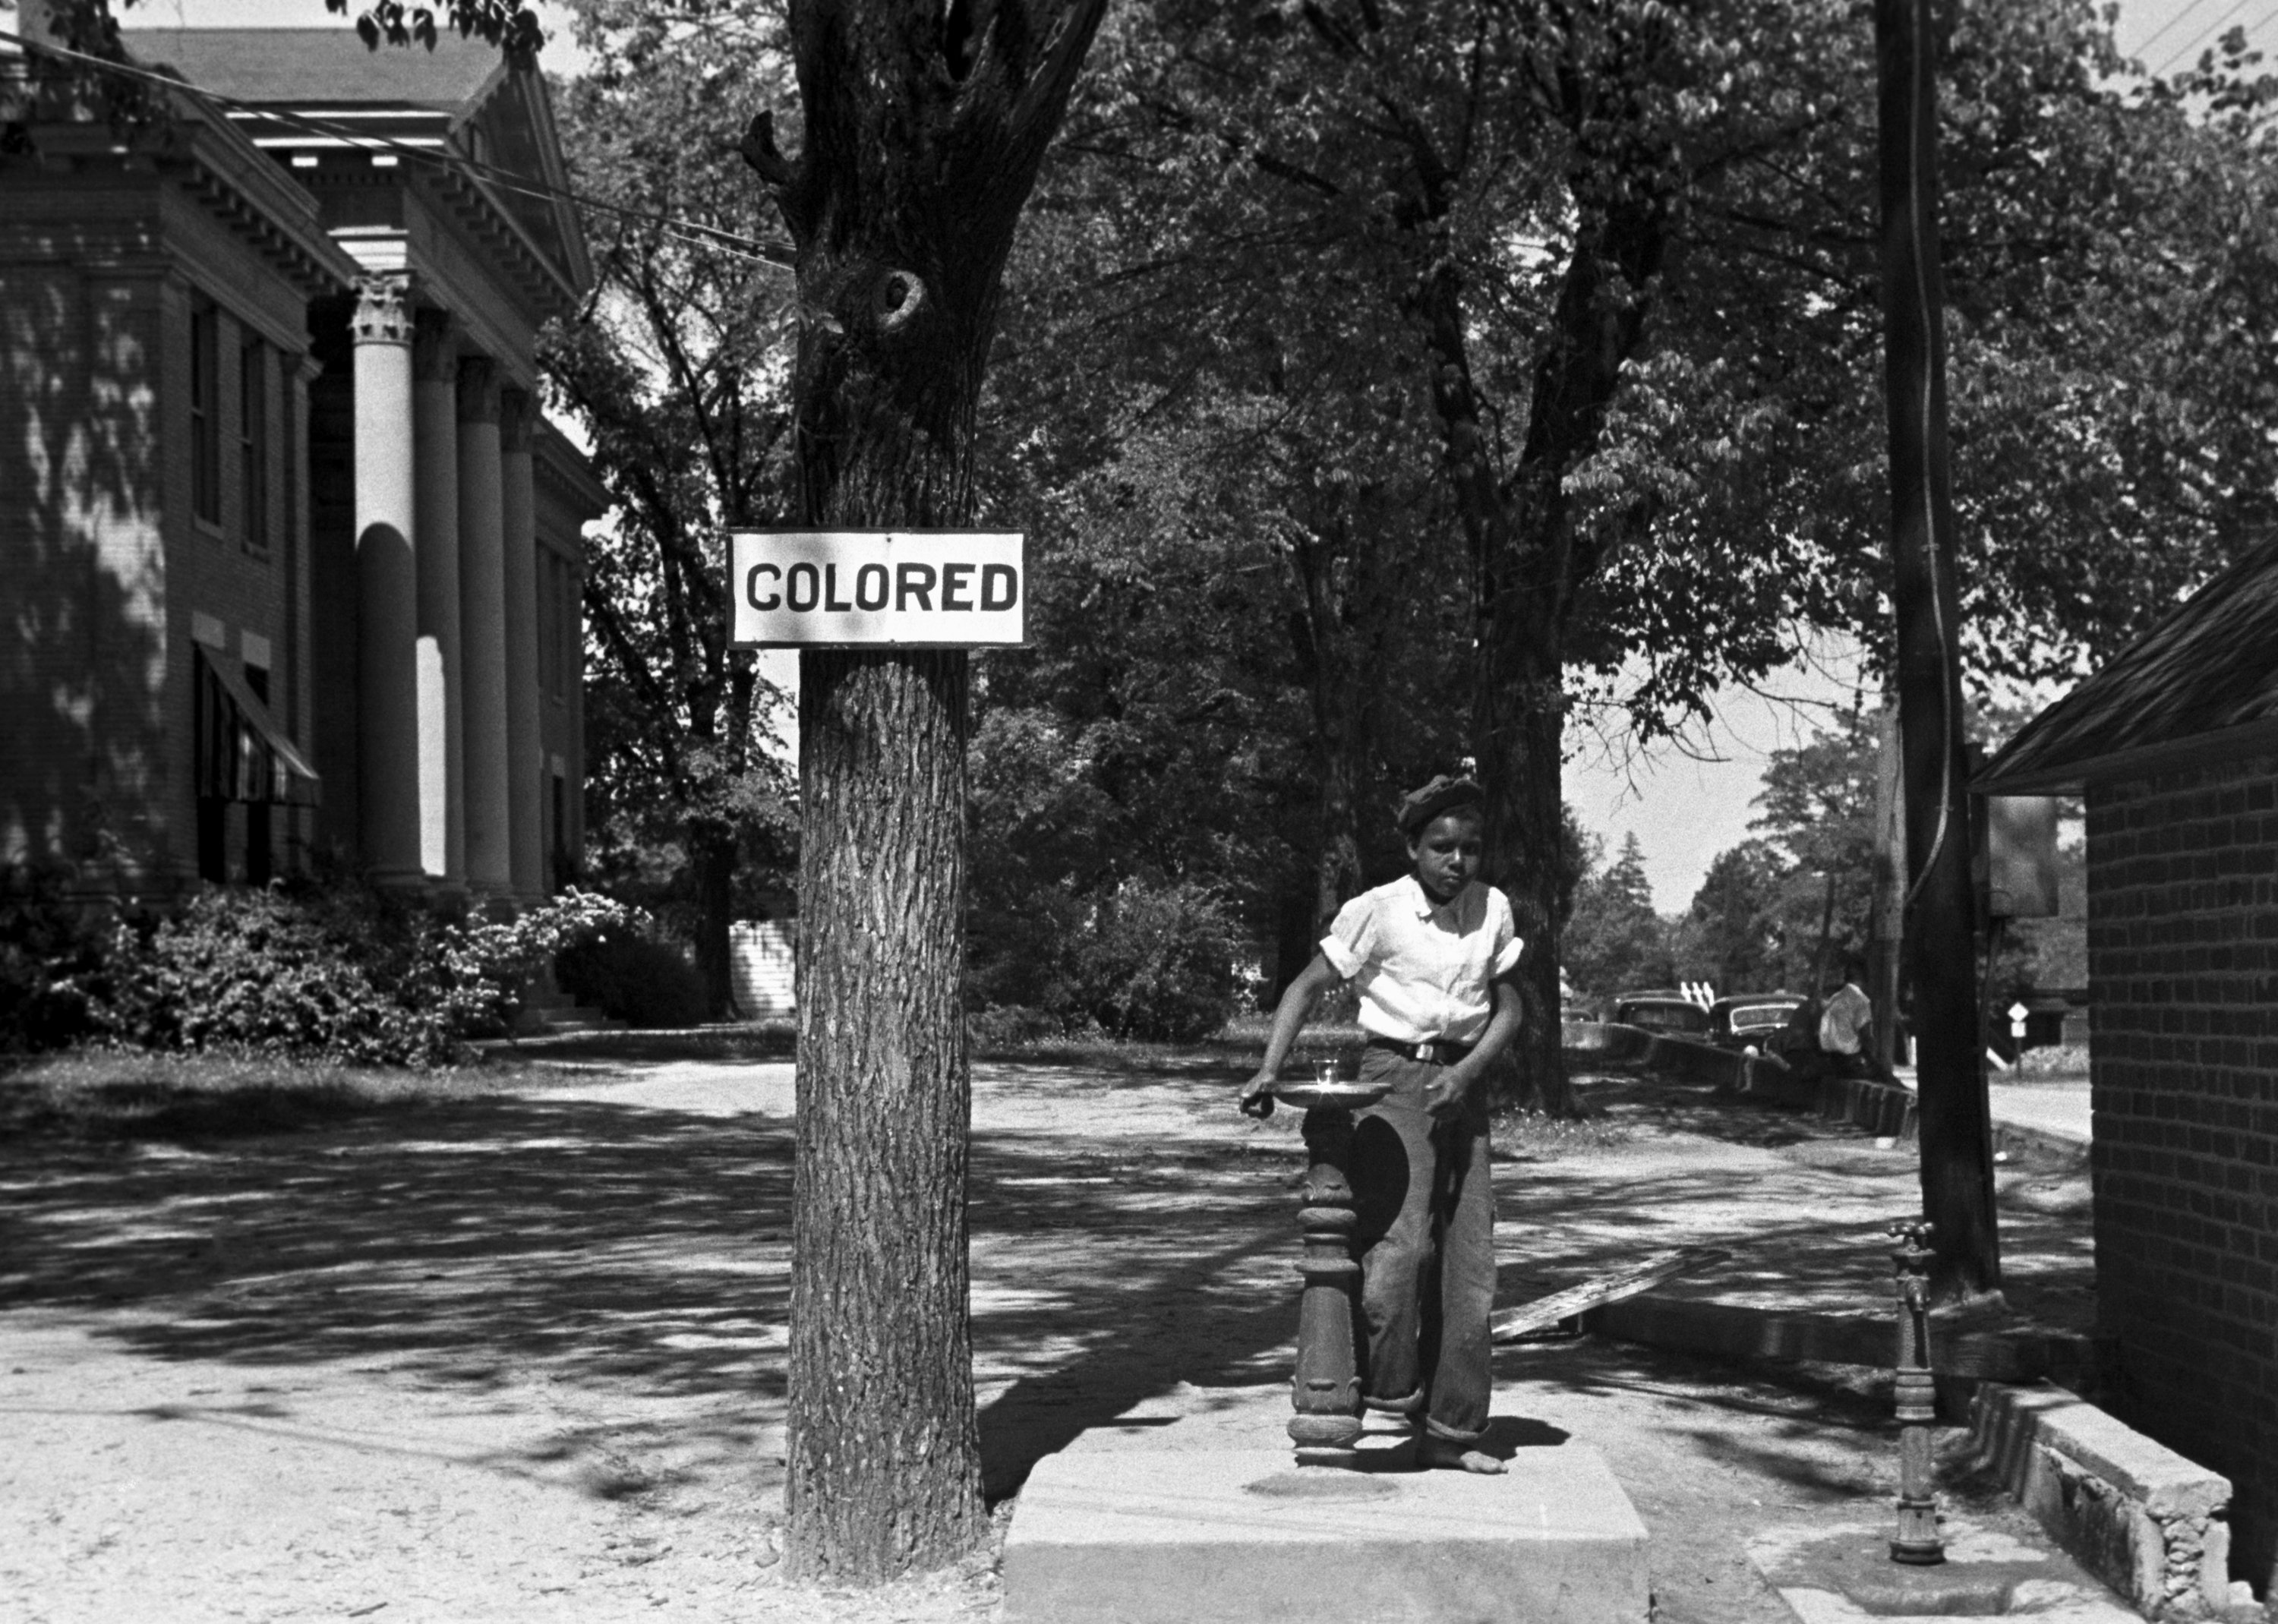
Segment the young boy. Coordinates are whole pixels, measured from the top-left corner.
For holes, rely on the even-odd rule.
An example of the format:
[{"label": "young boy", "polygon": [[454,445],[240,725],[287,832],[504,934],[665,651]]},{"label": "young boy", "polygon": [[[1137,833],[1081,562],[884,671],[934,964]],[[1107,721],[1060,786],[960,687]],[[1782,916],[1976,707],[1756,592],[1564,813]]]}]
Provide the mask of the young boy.
[{"label": "young boy", "polygon": [[1479,882],[1484,795],[1473,781],[1440,776],[1403,800],[1396,814],[1413,867],[1409,874],[1348,902],[1314,958],[1280,1000],[1264,1060],[1240,1095],[1241,1109],[1263,1117],[1273,1110],[1272,1089],[1288,1051],[1322,992],[1348,980],[1356,984],[1367,1041],[1359,1077],[1390,1086],[1381,1102],[1358,1114],[1348,1172],[1357,1208],[1354,1246],[1362,1265],[1363,1403],[1413,1418],[1419,1464],[1495,1475],[1503,1463],[1474,1447],[1487,1423],[1492,1389],[1490,1315],[1495,1280],[1486,1071],[1519,1028],[1522,1004],[1510,979],[1521,953],[1506,897]]}]

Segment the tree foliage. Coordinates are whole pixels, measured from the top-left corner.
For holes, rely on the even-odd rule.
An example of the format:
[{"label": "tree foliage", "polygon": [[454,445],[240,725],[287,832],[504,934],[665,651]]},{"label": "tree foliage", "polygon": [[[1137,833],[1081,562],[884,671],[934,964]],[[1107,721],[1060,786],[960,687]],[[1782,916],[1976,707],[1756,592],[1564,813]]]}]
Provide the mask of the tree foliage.
[{"label": "tree foliage", "polygon": [[1665,987],[1674,980],[1675,972],[1666,926],[1655,911],[1641,847],[1633,831],[1626,833],[1616,859],[1582,881],[1574,894],[1572,913],[1563,939],[1563,965],[1576,990],[1586,996],[1601,998],[1647,987]]},{"label": "tree foliage", "polygon": [[717,0],[663,14],[643,0],[576,0],[570,22],[589,66],[556,90],[565,155],[586,193],[624,210],[588,216],[597,281],[583,319],[547,326],[539,351],[552,400],[586,430],[596,469],[619,503],[613,523],[588,543],[584,604],[591,656],[586,679],[589,863],[613,888],[676,916],[692,935],[713,1010],[730,1003],[729,924],[752,912],[756,890],[786,882],[794,838],[793,783],[766,741],[782,698],[761,678],[753,652],[730,647],[730,606],[719,553],[730,526],[783,521],[791,501],[790,333],[796,301],[788,277],[745,248],[764,228],[763,204],[733,160],[753,91],[789,77],[780,30],[768,8]]}]

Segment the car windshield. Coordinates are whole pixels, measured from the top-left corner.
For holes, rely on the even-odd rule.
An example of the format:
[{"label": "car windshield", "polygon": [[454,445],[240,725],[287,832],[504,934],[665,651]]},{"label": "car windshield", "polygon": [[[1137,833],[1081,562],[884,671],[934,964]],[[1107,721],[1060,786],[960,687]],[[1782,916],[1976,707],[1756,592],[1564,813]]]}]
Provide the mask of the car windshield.
[{"label": "car windshield", "polygon": [[1736,1008],[1730,1012],[1730,1023],[1734,1030],[1742,1030],[1784,1025],[1795,1005],[1791,1004],[1767,1004]]},{"label": "car windshield", "polygon": [[1623,1005],[1622,1019],[1628,1024],[1654,1030],[1669,1031],[1697,1031],[1706,1029],[1707,1014],[1694,1005],[1673,1002]]}]

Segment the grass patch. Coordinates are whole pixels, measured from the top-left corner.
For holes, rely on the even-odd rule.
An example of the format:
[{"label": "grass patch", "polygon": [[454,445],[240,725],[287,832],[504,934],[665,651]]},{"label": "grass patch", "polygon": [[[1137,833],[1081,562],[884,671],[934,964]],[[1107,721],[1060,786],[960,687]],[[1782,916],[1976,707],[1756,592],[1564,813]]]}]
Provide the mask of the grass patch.
[{"label": "grass patch", "polygon": [[[1124,1074],[1204,1073],[1249,1075],[1262,1057],[1270,1031],[1270,1016],[1239,1015],[1213,1036],[1196,1044],[1155,1043],[1105,1036],[1056,1036],[1024,1041],[975,1045],[973,1058],[1009,1064],[1077,1066]],[[1293,1048],[1283,1076],[1297,1078],[1318,1059],[1338,1058],[1347,1076],[1355,1074],[1366,1035],[1357,1025],[1319,1022],[1308,1025]]]},{"label": "grass patch", "polygon": [[1606,1148],[1625,1143],[1635,1136],[1632,1126],[1599,1111],[1577,1117],[1563,1117],[1508,1107],[1496,1112],[1492,1118],[1493,1144],[1500,1154],[1543,1157]]},{"label": "grass patch", "polygon": [[287,1061],[269,1056],[167,1053],[91,1048],[34,1058],[0,1071],[0,1141],[37,1139],[96,1143],[218,1139],[299,1132],[374,1114],[413,1109],[444,1098],[464,1099],[494,1091],[496,1075],[481,1068],[409,1071]]},{"label": "grass patch", "polygon": [[584,1059],[638,1063],[704,1060],[761,1062],[795,1059],[797,1044],[796,1025],[786,1020],[758,1023],[717,1023],[691,1028],[576,1032],[485,1046],[500,1056],[521,1053],[547,1059]]}]

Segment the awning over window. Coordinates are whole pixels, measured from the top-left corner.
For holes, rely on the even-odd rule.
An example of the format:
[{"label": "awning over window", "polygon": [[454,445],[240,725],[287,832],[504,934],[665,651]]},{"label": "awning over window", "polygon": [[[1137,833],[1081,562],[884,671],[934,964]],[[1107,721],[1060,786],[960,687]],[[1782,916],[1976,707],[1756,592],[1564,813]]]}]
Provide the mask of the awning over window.
[{"label": "awning over window", "polygon": [[257,804],[317,805],[320,798],[320,779],[254,692],[233,660],[215,655],[203,644],[196,646],[195,793],[201,797]]}]

